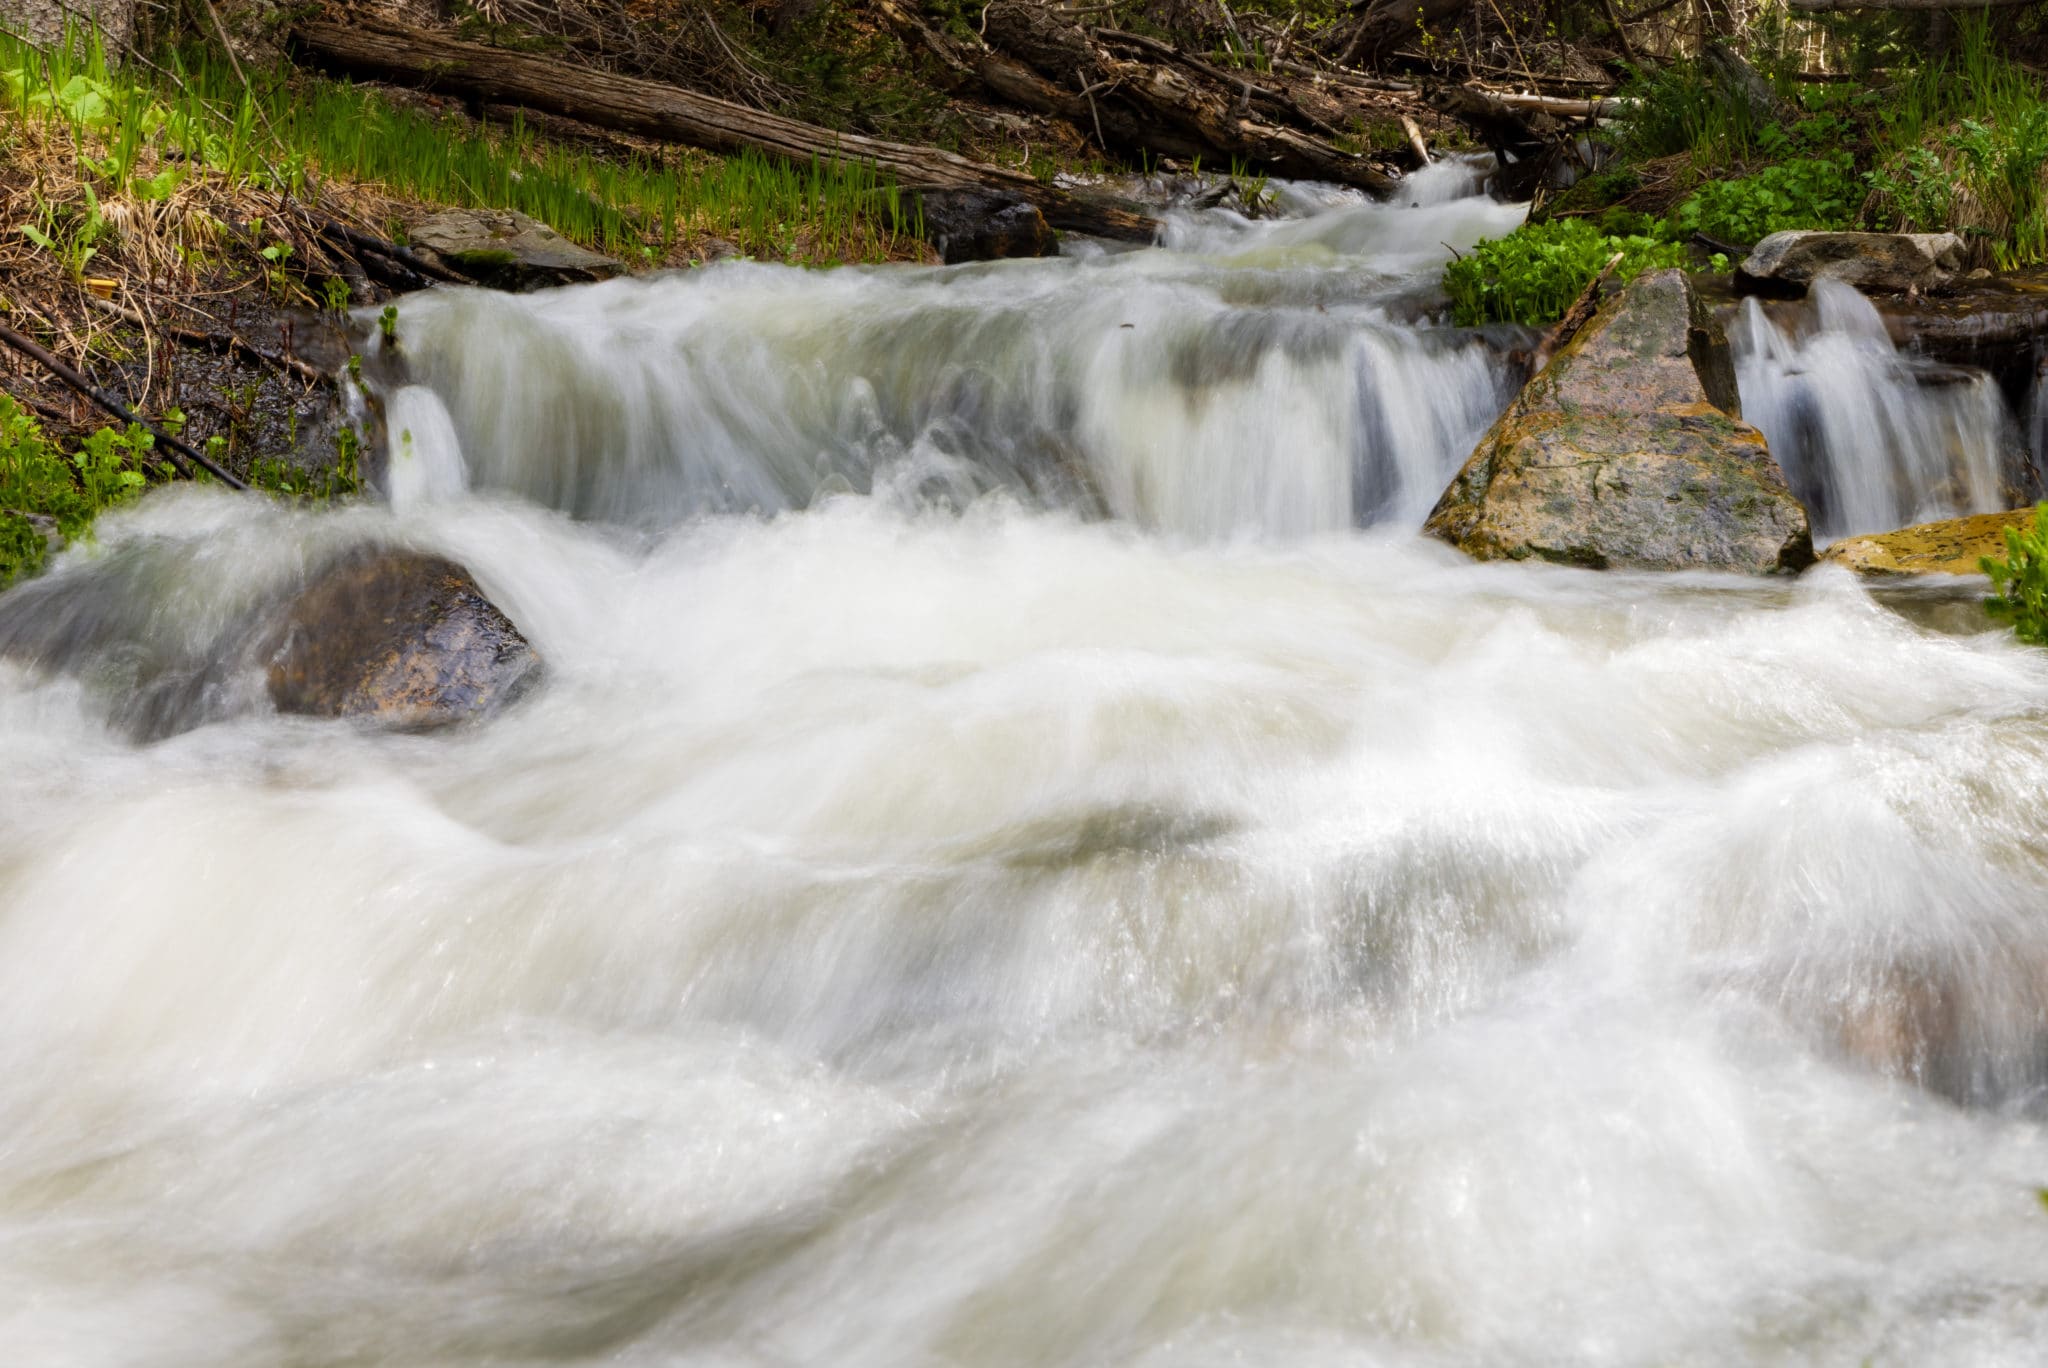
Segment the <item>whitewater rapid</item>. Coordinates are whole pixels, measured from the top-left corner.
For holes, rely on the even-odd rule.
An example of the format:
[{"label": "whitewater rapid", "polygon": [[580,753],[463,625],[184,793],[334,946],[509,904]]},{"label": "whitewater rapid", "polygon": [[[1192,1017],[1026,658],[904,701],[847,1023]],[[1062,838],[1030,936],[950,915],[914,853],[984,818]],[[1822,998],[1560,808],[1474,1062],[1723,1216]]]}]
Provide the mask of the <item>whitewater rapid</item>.
[{"label": "whitewater rapid", "polygon": [[[1835,569],[1771,582],[1476,564],[1412,534],[1431,479],[1493,399],[1494,351],[1400,312],[1429,263],[1404,240],[1502,208],[1456,199],[1384,211],[1336,197],[1323,222],[1190,224],[1168,253],[996,267],[819,275],[758,266],[504,300],[459,295],[408,302],[398,327],[418,390],[396,405],[415,460],[395,503],[310,514],[182,488],[110,517],[34,591],[97,622],[107,579],[151,586],[120,638],[56,672],[0,661],[0,1360],[23,1365],[956,1365],[2033,1364],[2048,1336],[2048,656],[1987,628],[1971,589],[1871,591]],[[271,713],[250,678],[213,679],[189,730],[138,743],[124,709],[282,575],[370,539],[460,559],[547,660],[547,685],[486,725],[432,736],[380,734]],[[1162,361],[1113,336],[1127,320],[1170,332]],[[518,351],[553,326],[559,349],[509,379]],[[1381,408],[1413,425],[1323,420]]]}]

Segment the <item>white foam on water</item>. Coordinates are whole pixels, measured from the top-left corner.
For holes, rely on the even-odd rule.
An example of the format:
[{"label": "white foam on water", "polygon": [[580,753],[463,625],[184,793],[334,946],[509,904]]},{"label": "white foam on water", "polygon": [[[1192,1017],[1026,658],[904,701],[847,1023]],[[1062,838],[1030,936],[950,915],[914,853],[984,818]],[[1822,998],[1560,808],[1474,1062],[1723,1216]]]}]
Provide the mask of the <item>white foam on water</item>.
[{"label": "white foam on water", "polygon": [[1852,286],[1824,278],[1813,289],[1814,322],[1809,332],[1779,327],[1769,320],[1756,300],[1747,300],[1732,335],[1744,417],[1762,431],[1797,494],[1808,504],[1818,542],[2007,507],[2001,472],[2008,453],[2018,447],[2017,427],[1994,380],[1982,373],[1928,365],[1896,350],[1876,308]]},{"label": "white foam on water", "polygon": [[430,388],[408,384],[397,389],[388,400],[386,412],[388,443],[385,484],[387,499],[395,509],[409,510],[430,502],[456,497],[467,489],[466,469],[455,425],[445,406]]},{"label": "white foam on water", "polygon": [[[198,488],[151,495],[0,607],[76,633],[113,620],[114,645],[69,672],[0,660],[0,1357],[24,1365],[527,1364],[2024,1364],[2048,1337],[2039,1188],[2048,1181],[2048,664],[1957,599],[1883,604],[1839,571],[1768,582],[1477,565],[1410,534],[1463,431],[1486,420],[1491,370],[1358,294],[1318,333],[1313,272],[1274,293],[1255,268],[1152,252],[1102,263],[826,275],[751,266],[511,300],[451,293],[404,305],[408,362],[451,417],[477,489],[317,515]],[[252,659],[185,732],[140,745],[114,723],[157,662],[200,653],[306,565],[361,542],[398,543],[461,560],[547,661],[540,690],[482,726],[398,736],[271,714]],[[1114,520],[1033,462],[1074,462]]]}]

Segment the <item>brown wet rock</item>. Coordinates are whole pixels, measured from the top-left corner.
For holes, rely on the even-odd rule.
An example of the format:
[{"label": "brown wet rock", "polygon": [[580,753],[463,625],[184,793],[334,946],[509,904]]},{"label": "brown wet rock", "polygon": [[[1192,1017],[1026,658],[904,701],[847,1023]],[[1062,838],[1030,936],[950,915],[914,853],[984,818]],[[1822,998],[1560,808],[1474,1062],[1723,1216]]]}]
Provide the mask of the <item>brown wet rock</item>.
[{"label": "brown wet rock", "polygon": [[1821,996],[1817,1021],[1832,1052],[1859,1068],[1920,1087],[1963,1105],[1997,1105],[2038,1088],[2048,1073],[2048,953],[2036,942],[1998,945],[1998,953],[1973,960],[1939,956],[1902,959],[1854,974]]},{"label": "brown wet rock", "polygon": [[1814,558],[1807,516],[1758,432],[1735,416],[1738,402],[1726,337],[1682,272],[1670,269],[1641,276],[1599,312],[1526,388],[1485,437],[1437,504],[1424,529],[1480,559],[1538,559],[1596,568],[1728,570],[1760,574],[1801,568]]},{"label": "brown wet rock", "polygon": [[925,235],[946,264],[1055,255],[1058,250],[1057,237],[1035,206],[1015,195],[983,190],[934,190],[920,196]]},{"label": "brown wet rock", "polygon": [[517,698],[540,679],[541,660],[514,624],[484,594],[464,568],[446,558],[397,549],[374,549],[351,554],[323,570],[289,605],[268,649],[268,693],[280,712],[364,720],[397,729],[426,730],[489,714]]},{"label": "brown wet rock", "polygon": [[1875,576],[1928,574],[1981,575],[1980,560],[1987,556],[2004,559],[2006,551],[2004,535],[2008,527],[2031,525],[2033,509],[2019,509],[1937,521],[1889,532],[1842,538],[1828,547],[1821,557],[1821,562],[1839,564],[1860,574]]}]

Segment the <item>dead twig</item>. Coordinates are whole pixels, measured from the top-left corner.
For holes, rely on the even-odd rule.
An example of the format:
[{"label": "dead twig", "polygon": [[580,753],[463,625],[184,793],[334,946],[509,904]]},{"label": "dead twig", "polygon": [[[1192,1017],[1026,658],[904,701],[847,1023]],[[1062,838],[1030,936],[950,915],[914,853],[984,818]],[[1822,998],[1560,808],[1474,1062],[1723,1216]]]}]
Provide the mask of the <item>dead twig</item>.
[{"label": "dead twig", "polygon": [[474,284],[469,277],[420,256],[407,248],[333,219],[319,226],[318,232],[323,236],[359,250],[366,250],[399,263],[417,275],[452,284]]},{"label": "dead twig", "polygon": [[0,342],[35,360],[61,382],[121,421],[144,428],[169,455],[172,465],[189,479],[194,465],[234,489],[247,491],[248,485],[195,449],[146,422],[111,396],[93,386],[83,375],[35,341],[4,325],[0,325]]},{"label": "dead twig", "polygon": [[184,344],[218,353],[233,353],[267,366],[296,375],[312,383],[324,383],[330,378],[299,358],[265,351],[235,334],[208,332],[158,320],[153,322],[141,314],[105,300],[90,297],[87,302],[99,310],[148,331],[154,329]]}]

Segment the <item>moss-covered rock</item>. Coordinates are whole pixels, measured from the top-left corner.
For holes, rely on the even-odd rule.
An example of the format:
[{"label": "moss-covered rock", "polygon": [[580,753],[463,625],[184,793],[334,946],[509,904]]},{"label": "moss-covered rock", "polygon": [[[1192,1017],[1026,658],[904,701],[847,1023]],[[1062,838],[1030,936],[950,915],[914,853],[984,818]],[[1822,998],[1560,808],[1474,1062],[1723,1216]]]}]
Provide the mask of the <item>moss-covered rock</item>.
[{"label": "moss-covered rock", "polygon": [[620,261],[571,242],[548,226],[516,211],[449,209],[423,217],[409,226],[410,245],[416,250],[476,280],[508,289],[527,289],[605,279],[623,272]]},{"label": "moss-covered rock", "polygon": [[2007,527],[2031,525],[2032,508],[1967,516],[1922,524],[1891,532],[1844,538],[1829,546],[1820,559],[1869,576],[1931,574],[1980,575],[1980,559],[1986,556],[2005,558],[2004,533]]},{"label": "moss-covered rock", "polygon": [[1528,386],[1486,436],[1437,504],[1424,529],[1480,559],[1540,559],[1595,568],[1702,569],[1763,573],[1800,568],[1814,559],[1807,516],[1757,431],[1737,418],[1736,386],[1725,337],[1681,271],[1644,274],[1601,310]]}]

